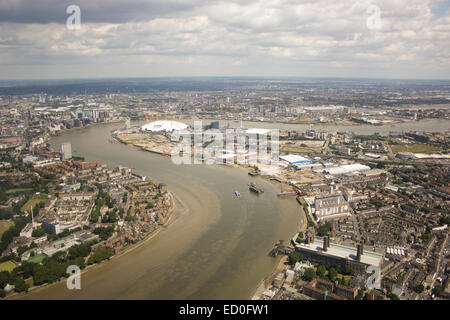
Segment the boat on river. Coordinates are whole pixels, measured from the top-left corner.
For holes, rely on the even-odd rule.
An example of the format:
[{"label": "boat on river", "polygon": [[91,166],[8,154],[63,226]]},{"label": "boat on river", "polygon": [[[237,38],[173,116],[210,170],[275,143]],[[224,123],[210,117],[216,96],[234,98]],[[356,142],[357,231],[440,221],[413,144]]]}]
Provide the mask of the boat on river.
[{"label": "boat on river", "polygon": [[257,187],[255,183],[251,182],[250,184],[249,182],[249,190],[253,192],[259,194],[257,195],[264,193],[264,190],[258,187]]}]

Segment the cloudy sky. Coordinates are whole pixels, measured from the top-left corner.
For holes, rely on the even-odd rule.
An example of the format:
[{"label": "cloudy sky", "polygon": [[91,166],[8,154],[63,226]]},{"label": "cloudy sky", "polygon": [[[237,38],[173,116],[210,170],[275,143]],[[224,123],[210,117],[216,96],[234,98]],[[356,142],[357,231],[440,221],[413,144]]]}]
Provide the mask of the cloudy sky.
[{"label": "cloudy sky", "polygon": [[[270,76],[325,77],[414,78],[450,79],[450,1],[432,0],[239,0],[0,0],[0,80],[39,78],[89,78],[183,76]],[[79,6],[81,14],[79,29],[68,28],[66,8],[71,5]]]}]

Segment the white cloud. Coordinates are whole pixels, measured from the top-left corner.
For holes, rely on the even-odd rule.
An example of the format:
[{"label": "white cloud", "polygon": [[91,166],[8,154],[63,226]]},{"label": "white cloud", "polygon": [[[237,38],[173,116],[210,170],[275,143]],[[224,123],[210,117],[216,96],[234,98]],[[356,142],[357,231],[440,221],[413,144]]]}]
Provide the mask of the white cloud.
[{"label": "white cloud", "polygon": [[[107,13],[111,8],[104,8],[103,16],[83,22],[80,30],[69,30],[65,27],[63,18],[61,23],[18,23],[3,19],[5,5],[0,7],[0,68],[8,77],[27,78],[36,72],[27,73],[25,66],[34,66],[29,70],[40,70],[44,73],[51,68],[52,73],[64,72],[65,66],[76,64],[80,75],[91,73],[93,68],[98,70],[97,75],[109,65],[117,76],[135,76],[188,75],[202,71],[206,75],[233,75],[229,72],[251,75],[289,75],[306,76],[322,71],[324,76],[361,76],[361,68],[372,69],[370,73],[382,77],[400,77],[412,75],[403,71],[409,67],[414,70],[414,76],[445,78],[450,74],[450,18],[448,12],[437,18],[431,12],[433,1],[414,0],[344,1],[319,0],[315,1],[273,0],[245,1],[208,1],[199,3],[187,2],[182,5],[172,0],[173,11],[166,4],[158,17],[149,13],[148,19],[137,9],[150,10],[142,1],[134,0],[129,3],[129,16],[139,18],[122,21],[116,17],[117,12]],[[366,25],[369,15],[366,10],[369,5],[377,5],[381,11],[382,28],[378,30],[369,30]],[[82,6],[82,16],[89,16],[89,10],[100,10],[100,5],[93,5],[92,1]],[[113,2],[115,10],[124,9],[128,3]],[[143,71],[133,67],[143,63],[154,67]],[[155,2],[155,12],[162,6],[161,2]],[[325,65],[334,67],[331,69],[322,69]]]}]

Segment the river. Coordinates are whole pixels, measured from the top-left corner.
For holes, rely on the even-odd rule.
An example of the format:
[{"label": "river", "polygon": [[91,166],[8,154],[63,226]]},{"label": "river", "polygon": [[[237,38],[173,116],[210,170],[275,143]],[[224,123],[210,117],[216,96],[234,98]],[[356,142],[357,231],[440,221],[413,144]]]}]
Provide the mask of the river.
[{"label": "river", "polygon": [[[132,146],[109,142],[110,131],[124,124],[108,124],[73,130],[51,140],[51,144],[57,149],[62,142],[72,142],[72,154],[112,166],[121,165],[131,167],[137,172],[155,180],[166,183],[179,201],[173,221],[153,238],[121,256],[110,260],[82,274],[81,281],[81,290],[68,290],[64,281],[32,291],[24,298],[37,299],[249,299],[261,280],[270,274],[278,260],[267,256],[274,243],[280,239],[288,241],[300,227],[303,217],[299,206],[294,199],[279,199],[276,194],[280,191],[278,184],[261,178],[250,178],[245,169],[215,165],[174,165],[169,158],[142,151]],[[250,192],[247,185],[249,181],[254,181],[266,191],[259,196]],[[234,190],[241,191],[241,198],[235,198]]]},{"label": "river", "polygon": [[[177,198],[178,206],[171,224],[150,240],[121,256],[110,260],[82,274],[80,290],[68,290],[64,282],[34,290],[23,297],[35,299],[249,299],[261,280],[268,276],[279,261],[266,255],[278,239],[287,240],[303,225],[303,216],[295,199],[278,199],[279,185],[260,178],[250,178],[245,169],[213,165],[174,165],[169,158],[142,151],[134,147],[110,142],[110,131],[124,126],[121,124],[107,124],[72,130],[58,137],[52,139],[51,143],[57,150],[62,142],[71,142],[73,154],[113,166],[121,165],[135,168],[136,172],[165,183]],[[449,129],[449,120],[424,120],[393,125],[377,126],[314,126],[331,132],[346,130],[364,134],[381,133],[404,130],[433,131],[444,131]],[[304,130],[309,126],[284,124],[244,122],[245,127],[259,127]],[[253,180],[266,191],[263,195],[257,196],[248,191],[247,183]],[[239,200],[233,193],[238,189],[242,195]],[[232,120],[231,125],[240,125]],[[206,120],[202,124],[211,122]]]}]

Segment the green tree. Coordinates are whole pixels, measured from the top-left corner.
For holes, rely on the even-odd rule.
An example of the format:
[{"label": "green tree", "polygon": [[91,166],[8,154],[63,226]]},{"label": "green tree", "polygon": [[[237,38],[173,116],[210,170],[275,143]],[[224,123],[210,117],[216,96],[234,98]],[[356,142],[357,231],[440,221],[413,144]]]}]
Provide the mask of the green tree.
[{"label": "green tree", "polygon": [[424,291],[424,286],[421,284],[416,286],[412,289],[415,291],[415,292],[420,294],[421,293]]},{"label": "green tree", "polygon": [[117,222],[118,218],[117,219],[117,215],[115,211],[115,210],[111,212],[108,215],[109,221],[110,223],[114,223]]},{"label": "green tree", "polygon": [[89,219],[89,221],[93,223],[98,222],[98,220],[100,216],[100,210],[97,208],[95,208],[91,213]]},{"label": "green tree", "polygon": [[108,227],[101,227],[94,229],[93,233],[96,234],[100,235],[99,236],[102,240],[106,240],[110,237],[111,237],[114,232],[114,226],[110,226]]},{"label": "green tree", "polygon": [[316,272],[313,268],[309,268],[305,270],[303,277],[304,280],[309,281],[310,281],[316,277]]},{"label": "green tree", "polygon": [[321,265],[318,267],[316,272],[319,277],[323,278],[325,275],[327,271],[326,267],[323,265]]},{"label": "green tree", "polygon": [[10,280],[10,275],[8,271],[1,271],[0,274],[0,289],[4,288],[7,285]]},{"label": "green tree", "polygon": [[86,257],[90,254],[91,250],[91,246],[87,243],[82,243],[82,244],[71,246],[68,251],[70,259],[75,259],[81,257]]},{"label": "green tree", "polygon": [[325,223],[320,225],[318,229],[318,235],[322,237],[328,235],[331,230],[332,226],[332,225],[330,221],[328,221]]},{"label": "green tree", "polygon": [[328,273],[328,278],[332,281],[334,282],[336,279],[337,281],[338,273],[335,268],[330,268],[329,272]]},{"label": "green tree", "polygon": [[32,231],[32,237],[40,237],[44,236],[46,232],[45,233],[45,229],[41,228],[37,228]]},{"label": "green tree", "polygon": [[14,281],[15,291],[18,292],[27,292],[29,287],[27,283],[21,278],[17,277]]},{"label": "green tree", "polygon": [[89,265],[97,263],[109,258],[114,255],[114,251],[112,249],[99,246],[96,250],[88,259],[88,263]]},{"label": "green tree", "polygon": [[294,265],[298,262],[303,260],[304,259],[303,255],[295,251],[294,251],[290,253],[289,257],[289,261],[290,265]]},{"label": "green tree", "polygon": [[432,293],[437,297],[439,297],[442,293],[442,287],[441,285],[437,285],[433,288]]}]

